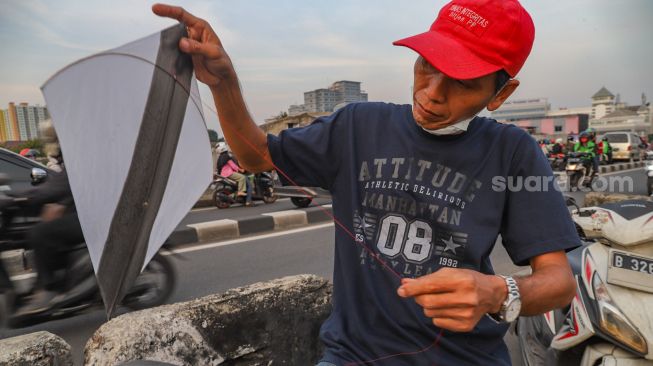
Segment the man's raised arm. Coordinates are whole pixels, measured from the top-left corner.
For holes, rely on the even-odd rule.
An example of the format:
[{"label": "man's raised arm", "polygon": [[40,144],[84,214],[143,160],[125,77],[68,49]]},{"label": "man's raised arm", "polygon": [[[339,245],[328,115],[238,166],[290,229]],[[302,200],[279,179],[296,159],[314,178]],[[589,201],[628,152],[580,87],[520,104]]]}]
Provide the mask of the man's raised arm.
[{"label": "man's raised arm", "polygon": [[195,73],[198,80],[208,85],[212,93],[221,126],[226,139],[240,164],[250,172],[271,171],[273,167],[268,149],[266,134],[256,125],[248,111],[241,91],[237,75],[229,57],[224,49],[220,40],[209,24],[205,20],[198,18],[179,7],[160,4],[155,4],[152,8],[153,12],[159,16],[173,18],[187,26],[189,37],[181,39],[179,46],[182,51],[192,56]]}]

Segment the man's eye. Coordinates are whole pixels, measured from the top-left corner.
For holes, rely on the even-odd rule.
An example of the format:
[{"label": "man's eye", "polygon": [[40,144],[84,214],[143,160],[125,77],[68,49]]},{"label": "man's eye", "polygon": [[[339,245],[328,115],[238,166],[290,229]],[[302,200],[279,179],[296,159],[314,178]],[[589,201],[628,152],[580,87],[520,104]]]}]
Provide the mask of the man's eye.
[{"label": "man's eye", "polygon": [[470,82],[464,80],[460,80],[456,79],[456,83],[465,88],[471,88],[472,86]]}]

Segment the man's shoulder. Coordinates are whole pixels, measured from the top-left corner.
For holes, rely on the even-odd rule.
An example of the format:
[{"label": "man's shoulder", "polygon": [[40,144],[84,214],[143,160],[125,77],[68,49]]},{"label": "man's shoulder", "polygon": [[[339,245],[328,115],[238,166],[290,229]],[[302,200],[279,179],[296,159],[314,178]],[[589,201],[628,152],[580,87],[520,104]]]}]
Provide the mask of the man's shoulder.
[{"label": "man's shoulder", "polygon": [[344,110],[351,111],[358,113],[379,113],[398,112],[402,112],[412,107],[409,105],[402,105],[390,103],[382,102],[357,102],[355,103],[351,103],[344,107],[343,108]]},{"label": "man's shoulder", "polygon": [[477,117],[485,128],[484,135],[498,135],[508,144],[512,143],[516,144],[528,137],[535,141],[529,133],[523,129],[513,124],[499,122],[492,118],[479,116]]}]

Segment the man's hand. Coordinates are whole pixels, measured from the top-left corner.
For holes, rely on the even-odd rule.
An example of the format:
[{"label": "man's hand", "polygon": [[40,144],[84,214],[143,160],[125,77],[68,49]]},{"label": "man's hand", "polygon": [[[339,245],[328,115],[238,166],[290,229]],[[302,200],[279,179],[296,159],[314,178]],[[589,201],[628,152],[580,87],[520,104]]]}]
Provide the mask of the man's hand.
[{"label": "man's hand", "polygon": [[180,7],[161,4],[156,4],[152,6],[152,11],[159,16],[173,18],[186,25],[189,34],[189,38],[181,38],[179,45],[181,51],[190,54],[194,65],[194,69],[197,79],[211,87],[217,86],[220,82],[230,78],[236,79],[236,74],[230,59],[224,49],[220,40],[209,24],[204,20],[196,17]]},{"label": "man's hand", "polygon": [[507,296],[507,287],[504,280],[497,276],[487,275],[474,271],[463,269],[443,268],[434,273],[415,279],[402,279],[402,284],[398,291],[399,297],[412,297],[424,310],[424,315],[432,319],[433,323],[440,328],[458,332],[470,332],[486,313],[497,313],[500,309],[501,305]]},{"label": "man's hand", "polygon": [[157,15],[175,19],[186,25],[189,34],[189,38],[182,38],[179,43],[180,50],[192,56],[195,74],[198,80],[208,85],[211,91],[222,130],[227,141],[242,167],[254,173],[272,170],[274,167],[267,144],[267,134],[259,128],[249,113],[246,106],[234,67],[220,40],[209,24],[205,20],[198,18],[179,7],[160,4],[156,4],[151,9]]}]

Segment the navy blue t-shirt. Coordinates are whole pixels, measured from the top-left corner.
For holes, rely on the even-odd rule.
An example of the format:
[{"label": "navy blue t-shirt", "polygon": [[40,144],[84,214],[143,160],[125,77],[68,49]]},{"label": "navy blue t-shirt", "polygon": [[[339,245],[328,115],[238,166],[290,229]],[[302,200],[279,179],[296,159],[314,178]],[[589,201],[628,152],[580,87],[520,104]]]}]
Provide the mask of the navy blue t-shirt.
[{"label": "navy blue t-shirt", "polygon": [[[310,126],[283,131],[279,136],[268,135],[269,150],[275,164],[298,185],[324,187],[332,192],[334,216],[347,230],[336,225],[333,311],[321,328],[320,336],[326,348],[323,360],[339,365],[374,360],[385,356],[419,351],[434,343],[440,331],[413,300],[400,298],[395,292],[400,285],[399,278],[372,257],[376,255],[402,277],[419,277],[446,267],[472,269],[487,274],[493,273],[489,257],[499,233],[510,257],[517,265],[527,265],[531,257],[550,252],[570,249],[579,245],[578,237],[561,193],[555,190],[549,163],[534,139],[517,127],[498,123],[492,119],[476,117],[464,134],[452,136],[434,136],[422,130],[413,119],[411,106],[379,103],[351,104],[328,117],[316,119]],[[445,332],[436,346],[423,353],[393,357],[373,364],[383,365],[510,365],[510,359],[503,338],[508,327],[484,317],[471,333]],[[536,179],[528,181],[530,189],[518,190],[519,177],[541,177],[539,192]]]}]

